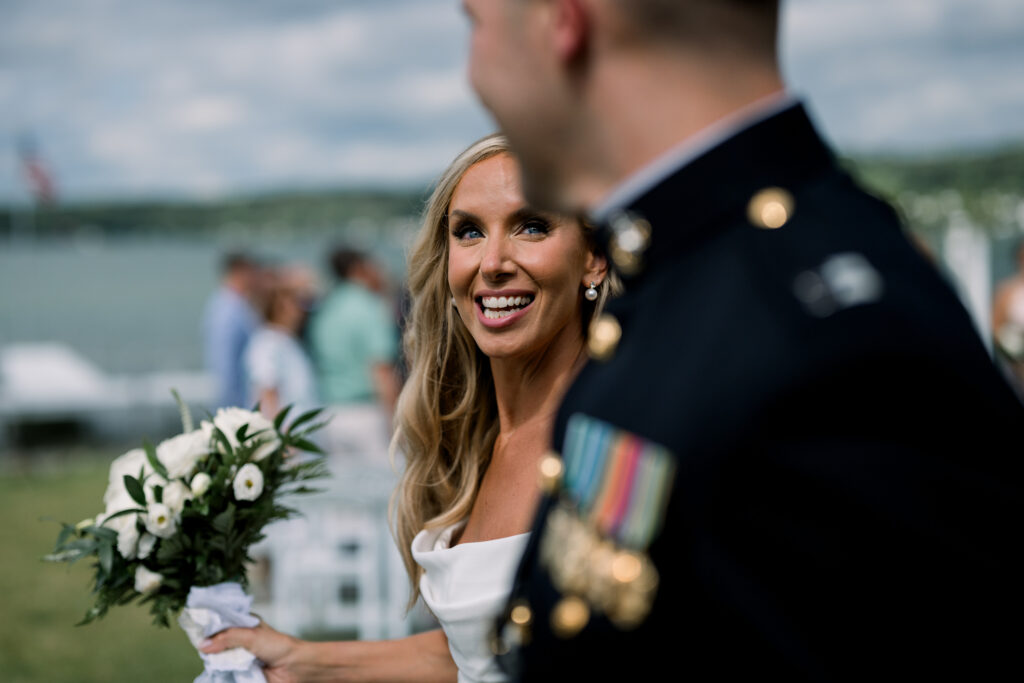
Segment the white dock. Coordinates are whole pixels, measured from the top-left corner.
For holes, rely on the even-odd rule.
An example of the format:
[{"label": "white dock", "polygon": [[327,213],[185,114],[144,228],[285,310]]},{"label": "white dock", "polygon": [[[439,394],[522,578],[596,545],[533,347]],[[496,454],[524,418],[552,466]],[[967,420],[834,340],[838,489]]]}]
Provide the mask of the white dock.
[{"label": "white dock", "polygon": [[19,425],[55,422],[77,422],[96,434],[121,437],[136,441],[143,436],[154,438],[165,436],[154,432],[166,424],[173,430],[179,412],[170,390],[176,390],[197,415],[202,415],[213,400],[213,381],[203,372],[160,372],[125,375],[108,374],[66,344],[51,342],[9,344],[0,348],[0,446],[4,445],[9,431]]}]

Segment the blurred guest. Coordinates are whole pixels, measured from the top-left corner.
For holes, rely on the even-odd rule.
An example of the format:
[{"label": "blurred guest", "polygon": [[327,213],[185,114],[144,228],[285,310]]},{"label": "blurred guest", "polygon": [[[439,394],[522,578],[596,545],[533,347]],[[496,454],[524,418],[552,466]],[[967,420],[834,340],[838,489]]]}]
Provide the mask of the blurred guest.
[{"label": "blurred guest", "polygon": [[255,259],[245,253],[233,252],[225,255],[222,260],[220,287],[207,300],[202,319],[202,332],[205,369],[213,375],[215,383],[215,405],[210,408],[245,406],[247,394],[242,356],[251,336],[258,324],[258,318],[252,307],[252,300],[258,285],[259,267]]},{"label": "blurred guest", "polygon": [[252,336],[245,350],[244,359],[250,404],[259,403],[261,412],[272,419],[285,406],[292,405],[291,420],[318,404],[315,375],[307,352],[301,342],[300,335],[316,296],[315,278],[305,269],[293,266],[276,270],[271,275],[262,308],[263,323]]},{"label": "blurred guest", "polygon": [[386,289],[384,275],[367,255],[351,249],[339,248],[330,255],[330,266],[337,283],[319,306],[310,323],[309,340],[318,377],[322,402],[332,406],[332,420],[322,435],[330,454],[349,454],[379,459],[386,454],[389,437],[389,419],[400,387],[396,370],[398,343],[397,327],[391,307],[382,294]]},{"label": "blurred guest", "polygon": [[1024,238],[1016,247],[1017,272],[999,283],[995,295],[992,316],[993,333],[997,348],[1001,355],[1014,383],[1019,393],[1024,394]]}]

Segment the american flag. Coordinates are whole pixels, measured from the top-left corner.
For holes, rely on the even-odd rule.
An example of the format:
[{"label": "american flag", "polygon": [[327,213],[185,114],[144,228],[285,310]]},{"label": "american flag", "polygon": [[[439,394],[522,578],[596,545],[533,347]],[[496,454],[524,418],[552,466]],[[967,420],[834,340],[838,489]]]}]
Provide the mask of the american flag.
[{"label": "american flag", "polygon": [[56,187],[53,177],[40,156],[34,140],[26,136],[19,141],[18,149],[23,175],[33,196],[37,203],[42,204],[53,203],[56,199]]}]

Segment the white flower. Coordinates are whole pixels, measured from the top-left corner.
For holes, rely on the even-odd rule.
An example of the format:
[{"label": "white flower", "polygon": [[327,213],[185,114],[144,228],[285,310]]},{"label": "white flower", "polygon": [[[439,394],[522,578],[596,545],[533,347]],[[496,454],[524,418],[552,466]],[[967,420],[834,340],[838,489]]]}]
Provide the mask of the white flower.
[{"label": "white flower", "polygon": [[192,494],[195,498],[199,498],[208,490],[212,482],[211,478],[207,473],[200,472],[194,476],[191,482],[191,490]]},{"label": "white flower", "polygon": [[[124,476],[128,475],[138,478],[141,470],[144,477],[153,471],[149,464],[143,449],[134,449],[124,454],[113,461],[110,468],[108,486],[104,496],[104,503],[110,508],[112,503],[122,498],[130,498],[124,484]],[[123,509],[129,505],[118,508]]]},{"label": "white flower", "polygon": [[157,590],[161,584],[163,578],[160,574],[153,572],[140,564],[135,571],[135,590],[140,593],[145,594]]},{"label": "white flower", "polygon": [[167,506],[176,517],[180,518],[185,502],[193,497],[191,489],[180,480],[175,480],[166,485],[163,490],[162,497],[163,504]]},{"label": "white flower", "polygon": [[214,417],[212,425],[208,422],[203,422],[200,429],[211,435],[214,425],[223,432],[234,450],[240,445],[236,435],[239,428],[248,424],[247,435],[261,432],[255,439],[260,445],[252,455],[252,459],[258,462],[269,456],[280,447],[281,443],[273,427],[273,423],[260,413],[245,410],[238,408],[223,408],[218,410]]},{"label": "white flower", "polygon": [[240,468],[234,479],[233,484],[235,498],[239,500],[252,501],[259,497],[263,489],[263,474],[255,464],[249,463]]},{"label": "white flower", "polygon": [[160,486],[162,490],[161,502],[169,507],[171,511],[176,517],[180,517],[185,501],[192,498],[191,490],[182,480],[174,480],[169,482],[155,472],[146,479],[144,489],[147,505],[157,503],[154,489]]},{"label": "white flower", "polygon": [[114,515],[123,510],[141,507],[128,495],[122,484],[121,490],[116,496],[108,501],[105,512],[97,516],[95,524],[115,530],[118,535],[117,547],[120,554],[127,559],[133,559],[136,555],[136,548],[139,537],[139,533],[136,523],[138,515],[134,513],[123,515],[110,519]]},{"label": "white flower", "polygon": [[[136,557],[139,532],[136,522],[138,515],[133,513],[120,516],[110,520],[104,519],[101,525],[114,530],[118,533],[117,544],[118,552],[126,559],[132,559]],[[112,512],[102,517],[109,517]]]},{"label": "white flower", "polygon": [[80,532],[87,527],[94,524],[94,518],[87,518],[82,520],[75,525],[75,529]]},{"label": "white flower", "polygon": [[146,529],[149,533],[161,538],[168,538],[174,534],[177,524],[174,515],[167,505],[160,503],[155,503],[148,506],[145,522]]},{"label": "white flower", "polygon": [[156,449],[157,458],[166,467],[170,479],[181,478],[186,478],[192,474],[198,462],[210,453],[210,432],[202,429],[197,429],[190,432],[184,433],[161,442]]},{"label": "white flower", "polygon": [[165,488],[168,484],[167,480],[160,476],[159,474],[154,473],[147,477],[143,485],[143,489],[147,505],[157,502],[154,489],[157,487]]},{"label": "white flower", "polygon": [[157,538],[151,534],[145,532],[141,537],[138,544],[138,551],[137,555],[139,559],[144,559],[148,557],[156,543]]}]

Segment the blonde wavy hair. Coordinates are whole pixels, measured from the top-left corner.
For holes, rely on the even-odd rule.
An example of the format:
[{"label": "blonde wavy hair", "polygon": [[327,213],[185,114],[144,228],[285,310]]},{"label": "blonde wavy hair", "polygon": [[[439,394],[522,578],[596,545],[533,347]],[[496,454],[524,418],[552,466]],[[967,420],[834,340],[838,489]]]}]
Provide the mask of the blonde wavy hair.
[{"label": "blonde wavy hair", "polygon": [[[481,352],[453,306],[448,281],[448,208],[457,185],[472,166],[489,158],[510,152],[505,136],[493,134],[480,139],[461,153],[441,175],[426,205],[420,229],[408,257],[408,287],[412,303],[403,343],[409,373],[396,407],[392,454],[404,458],[405,468],[391,500],[389,518],[411,583],[410,608],[419,597],[419,580],[423,570],[413,560],[410,542],[421,529],[448,526],[468,517],[493,450],[499,427],[494,385],[488,358]],[[600,296],[593,304],[580,297],[584,305],[584,329],[608,295],[613,281],[610,272],[600,286]],[[589,244],[592,229],[583,226]]]}]

